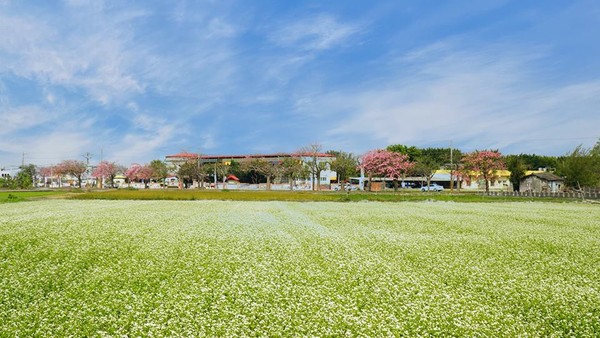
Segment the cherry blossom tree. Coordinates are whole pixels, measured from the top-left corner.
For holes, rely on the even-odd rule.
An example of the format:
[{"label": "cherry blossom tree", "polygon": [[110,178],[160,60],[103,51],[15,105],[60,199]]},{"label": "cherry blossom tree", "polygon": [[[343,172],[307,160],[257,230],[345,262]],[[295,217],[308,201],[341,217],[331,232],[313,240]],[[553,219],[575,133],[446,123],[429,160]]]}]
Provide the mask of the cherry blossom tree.
[{"label": "cherry blossom tree", "polygon": [[388,150],[377,149],[368,152],[362,156],[361,164],[358,166],[367,172],[369,179],[369,191],[371,187],[372,176],[381,176],[389,178],[394,181],[394,188],[397,192],[398,180],[404,177],[409,170],[414,166],[414,163],[409,161],[408,156],[400,153],[388,151]]},{"label": "cherry blossom tree", "polygon": [[99,178],[100,186],[101,188],[103,183],[103,178],[108,178],[110,183],[110,187],[114,187],[114,179],[118,173],[124,171],[124,168],[120,165],[113,162],[101,161],[97,166],[92,173],[93,177]]},{"label": "cherry blossom tree", "polygon": [[128,180],[129,186],[133,181],[137,180],[137,175],[140,170],[142,166],[140,164],[134,163],[126,170],[124,174],[125,176]]},{"label": "cherry blossom tree", "polygon": [[128,178],[129,182],[136,181],[140,181],[144,183],[144,187],[147,188],[150,179],[154,173],[152,168],[148,165],[141,165],[134,162],[125,172],[125,176]]},{"label": "cherry blossom tree", "polygon": [[485,180],[485,184],[486,192],[489,192],[490,182],[494,182],[498,177],[498,171],[504,169],[505,165],[501,153],[496,150],[483,150],[481,151],[477,150],[463,156],[462,161],[464,169],[463,170],[469,171],[473,177]]},{"label": "cherry blossom tree", "polygon": [[147,188],[151,178],[152,177],[154,176],[154,172],[153,168],[148,165],[143,165],[137,174],[138,179],[142,181],[144,184],[145,188]]},{"label": "cherry blossom tree", "polygon": [[78,181],[79,188],[81,188],[82,178],[83,174],[86,172],[87,168],[86,164],[84,162],[75,160],[66,160],[59,163],[56,167],[56,172],[59,176],[66,175],[71,175],[76,177]]},{"label": "cherry blossom tree", "polygon": [[53,177],[57,176],[57,174],[55,166],[49,166],[47,167],[42,167],[39,169],[39,173],[42,178],[44,182],[44,186],[48,187],[48,180],[47,180],[49,177],[51,182]]}]

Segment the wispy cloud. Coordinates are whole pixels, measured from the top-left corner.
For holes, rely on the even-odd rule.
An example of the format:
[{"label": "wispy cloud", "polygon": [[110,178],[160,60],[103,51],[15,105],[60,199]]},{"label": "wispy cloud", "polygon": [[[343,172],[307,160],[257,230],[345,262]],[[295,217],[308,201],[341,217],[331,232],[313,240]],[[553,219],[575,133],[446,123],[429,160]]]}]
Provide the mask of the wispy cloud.
[{"label": "wispy cloud", "polygon": [[[483,50],[466,50],[450,46],[436,45],[408,53],[406,57],[399,58],[401,67],[392,76],[383,81],[373,81],[367,86],[321,96],[314,106],[327,111],[335,111],[343,122],[329,131],[330,138],[354,139],[353,148],[362,150],[376,143],[382,146],[395,143],[426,145],[446,145],[452,140],[470,149],[487,148],[520,149],[548,153],[562,153],[563,149],[552,149],[553,144],[527,144],[530,140],[544,137],[562,135],[574,137],[584,134],[593,135],[598,133],[594,126],[600,125],[600,116],[593,114],[592,109],[600,103],[600,82],[594,81],[581,83],[550,86],[544,82],[544,74],[534,66],[538,53],[531,54],[506,51],[506,46],[497,46]],[[579,122],[587,118],[591,122],[583,125]]]},{"label": "wispy cloud", "polygon": [[111,158],[116,159],[124,163],[142,163],[146,160],[152,157],[156,150],[176,136],[177,126],[165,120],[150,120],[146,118],[140,118],[138,121],[138,130],[129,133],[122,137],[118,144],[112,144],[107,147],[107,152]]},{"label": "wispy cloud", "polygon": [[[12,13],[8,10],[0,14],[0,74],[12,82],[22,82],[33,88],[39,88],[36,100],[43,100],[40,106],[15,104],[18,92],[0,88],[0,121],[6,124],[0,133],[16,137],[16,132],[28,130],[29,136],[27,145],[50,142],[54,147],[44,147],[47,157],[56,158],[73,151],[75,157],[83,146],[99,148],[103,143],[107,154],[113,154],[127,165],[130,157],[139,161],[150,156],[166,143],[172,143],[175,135],[187,135],[184,125],[227,95],[226,86],[232,81],[235,65],[229,42],[238,32],[238,28],[229,23],[228,19],[206,8],[205,14],[196,10],[179,23],[187,27],[163,27],[159,30],[141,30],[142,26],[157,25],[153,10],[130,4],[105,6],[102,1],[65,1],[65,8],[57,7],[54,14],[43,20],[25,13]],[[87,135],[88,141],[61,145],[53,140],[62,132],[73,140],[82,133]],[[183,100],[193,108],[187,109],[168,107],[169,102],[180,105]],[[21,143],[20,147],[2,150],[17,154],[23,151],[25,143]],[[167,38],[156,45],[157,38]],[[43,125],[47,128],[31,129]],[[215,144],[209,140],[206,145]]]},{"label": "wispy cloud", "polygon": [[306,18],[290,23],[285,23],[278,29],[271,33],[270,38],[277,45],[305,50],[326,50],[341,45],[349,40],[355,34],[360,30],[359,26],[355,24],[342,23],[330,15],[322,14],[317,16]]},{"label": "wispy cloud", "polygon": [[0,134],[11,143],[0,150],[0,161],[20,162],[22,152],[42,151],[53,161],[71,153],[74,159],[89,151],[98,155],[102,146],[105,158],[123,163],[143,162],[182,150],[216,153],[278,151],[291,151],[316,140],[326,147],[358,152],[395,143],[442,146],[451,140],[462,149],[497,147],[509,151],[531,151],[550,154],[562,153],[578,141],[555,143],[538,139],[596,136],[600,116],[594,109],[600,105],[598,46],[592,36],[598,25],[595,15],[600,7],[592,2],[576,0],[571,6],[550,5],[541,13],[535,6],[502,0],[473,4],[465,0],[433,6],[416,2],[408,4],[390,0],[375,4],[328,2],[282,2],[275,5],[261,2],[172,0],[168,2],[68,0],[41,6],[15,1],[0,0]]},{"label": "wispy cloud", "polygon": [[42,125],[54,118],[56,114],[45,110],[37,106],[30,105],[28,106],[11,107],[5,108],[0,107],[0,130],[0,135],[6,135],[38,126]]},{"label": "wispy cloud", "polygon": [[[91,97],[105,104],[126,94],[143,91],[143,86],[130,71],[135,62],[131,48],[126,46],[132,41],[123,22],[142,14],[138,12],[127,13],[111,19],[95,11],[89,14],[86,28],[90,32],[71,31],[68,26],[53,24],[28,16],[8,17],[0,14],[0,29],[4,38],[0,38],[0,50],[9,56],[2,59],[4,71],[9,71],[20,77],[32,79],[52,85],[59,85],[74,88],[84,88]],[[91,19],[96,15],[105,17],[102,19]]]},{"label": "wispy cloud", "polygon": [[[12,153],[20,154],[25,153],[25,158],[28,163],[34,163],[40,165],[46,165],[59,162],[68,159],[73,159],[82,160],[82,155],[90,149],[90,140],[88,135],[84,132],[58,130],[34,136],[26,135],[12,136],[12,142],[3,145],[3,150]],[[18,165],[14,159],[13,162],[5,162],[2,164],[13,165]]]}]

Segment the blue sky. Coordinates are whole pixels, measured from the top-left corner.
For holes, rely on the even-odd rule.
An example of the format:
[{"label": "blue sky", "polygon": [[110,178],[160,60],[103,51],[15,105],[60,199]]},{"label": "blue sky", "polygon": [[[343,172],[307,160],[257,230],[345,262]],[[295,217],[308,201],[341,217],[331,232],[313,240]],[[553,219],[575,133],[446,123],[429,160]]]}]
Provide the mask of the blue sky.
[{"label": "blue sky", "polygon": [[25,161],[42,165],[80,158],[87,153],[126,165],[146,162],[182,151],[218,154],[290,152],[312,143],[320,143],[325,148],[358,153],[399,143],[424,147],[453,145],[463,150],[497,148],[506,153],[563,154],[579,144],[592,146],[600,136],[600,1],[296,1],[103,1],[99,0],[37,1],[0,0],[0,166],[19,165],[25,152]]}]

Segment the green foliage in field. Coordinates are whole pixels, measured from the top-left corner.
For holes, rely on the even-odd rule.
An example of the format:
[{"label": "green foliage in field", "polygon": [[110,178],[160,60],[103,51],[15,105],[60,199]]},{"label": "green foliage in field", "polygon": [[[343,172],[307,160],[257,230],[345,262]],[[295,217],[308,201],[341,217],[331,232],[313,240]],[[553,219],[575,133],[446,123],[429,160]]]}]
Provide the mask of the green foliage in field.
[{"label": "green foliage in field", "polygon": [[600,330],[600,225],[600,209],[594,205],[538,203],[455,203],[433,202],[405,203],[320,203],[201,201],[93,201],[49,200],[35,203],[1,204],[0,212],[0,336],[428,336],[596,336]]},{"label": "green foliage in field", "polygon": [[325,194],[313,192],[266,191],[242,191],[220,190],[196,190],[192,189],[180,190],[147,190],[122,189],[118,190],[91,192],[78,195],[72,197],[78,199],[106,199],[129,200],[224,200],[247,201],[332,201],[339,200],[341,195],[335,194]]},{"label": "green foliage in field", "polygon": [[[455,194],[413,191],[400,193],[374,193],[353,191],[349,193],[343,192],[315,192],[309,191],[305,192],[293,191],[251,191],[219,190],[149,190],[122,189],[106,191],[94,191],[71,196],[76,199],[125,200],[220,200],[243,201],[291,201],[306,202],[311,201],[318,202],[327,201],[348,202],[371,201],[399,202],[406,201],[426,201],[430,200],[439,201],[470,202],[530,201],[534,198],[486,196],[475,193],[465,193]],[[546,201],[559,200],[555,199],[545,198],[540,200]]]},{"label": "green foliage in field", "polygon": [[16,202],[34,199],[41,198],[54,195],[60,195],[66,193],[62,191],[0,191],[0,203],[12,202]]}]

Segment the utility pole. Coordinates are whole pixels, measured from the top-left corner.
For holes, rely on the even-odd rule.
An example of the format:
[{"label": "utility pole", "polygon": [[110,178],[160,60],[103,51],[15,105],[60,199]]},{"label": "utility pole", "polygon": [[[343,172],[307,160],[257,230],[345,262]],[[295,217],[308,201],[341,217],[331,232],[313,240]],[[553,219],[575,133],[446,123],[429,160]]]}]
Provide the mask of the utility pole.
[{"label": "utility pole", "polygon": [[90,170],[90,159],[92,158],[92,154],[88,152],[86,152],[83,156],[86,160],[86,186],[89,182]]},{"label": "utility pole", "polygon": [[214,176],[215,191],[218,187],[217,176],[217,159],[215,159]]},{"label": "utility pole", "polygon": [[[98,186],[101,190],[103,187],[104,175],[102,175],[98,183]],[[103,161],[103,148],[101,148],[100,161],[101,164]]]},{"label": "utility pole", "polygon": [[[197,170],[196,175],[198,180],[197,185],[198,185],[197,188],[200,189],[201,185],[200,178],[202,175],[200,173],[200,153],[197,153]],[[193,179],[192,182],[193,184]]]},{"label": "utility pole", "polygon": [[451,139],[450,144],[450,187],[451,193],[453,193],[454,187],[453,168],[454,170],[453,163],[453,142]]},{"label": "utility pole", "polygon": [[23,152],[22,155],[22,160],[21,167],[24,167],[25,163],[25,152]]}]

